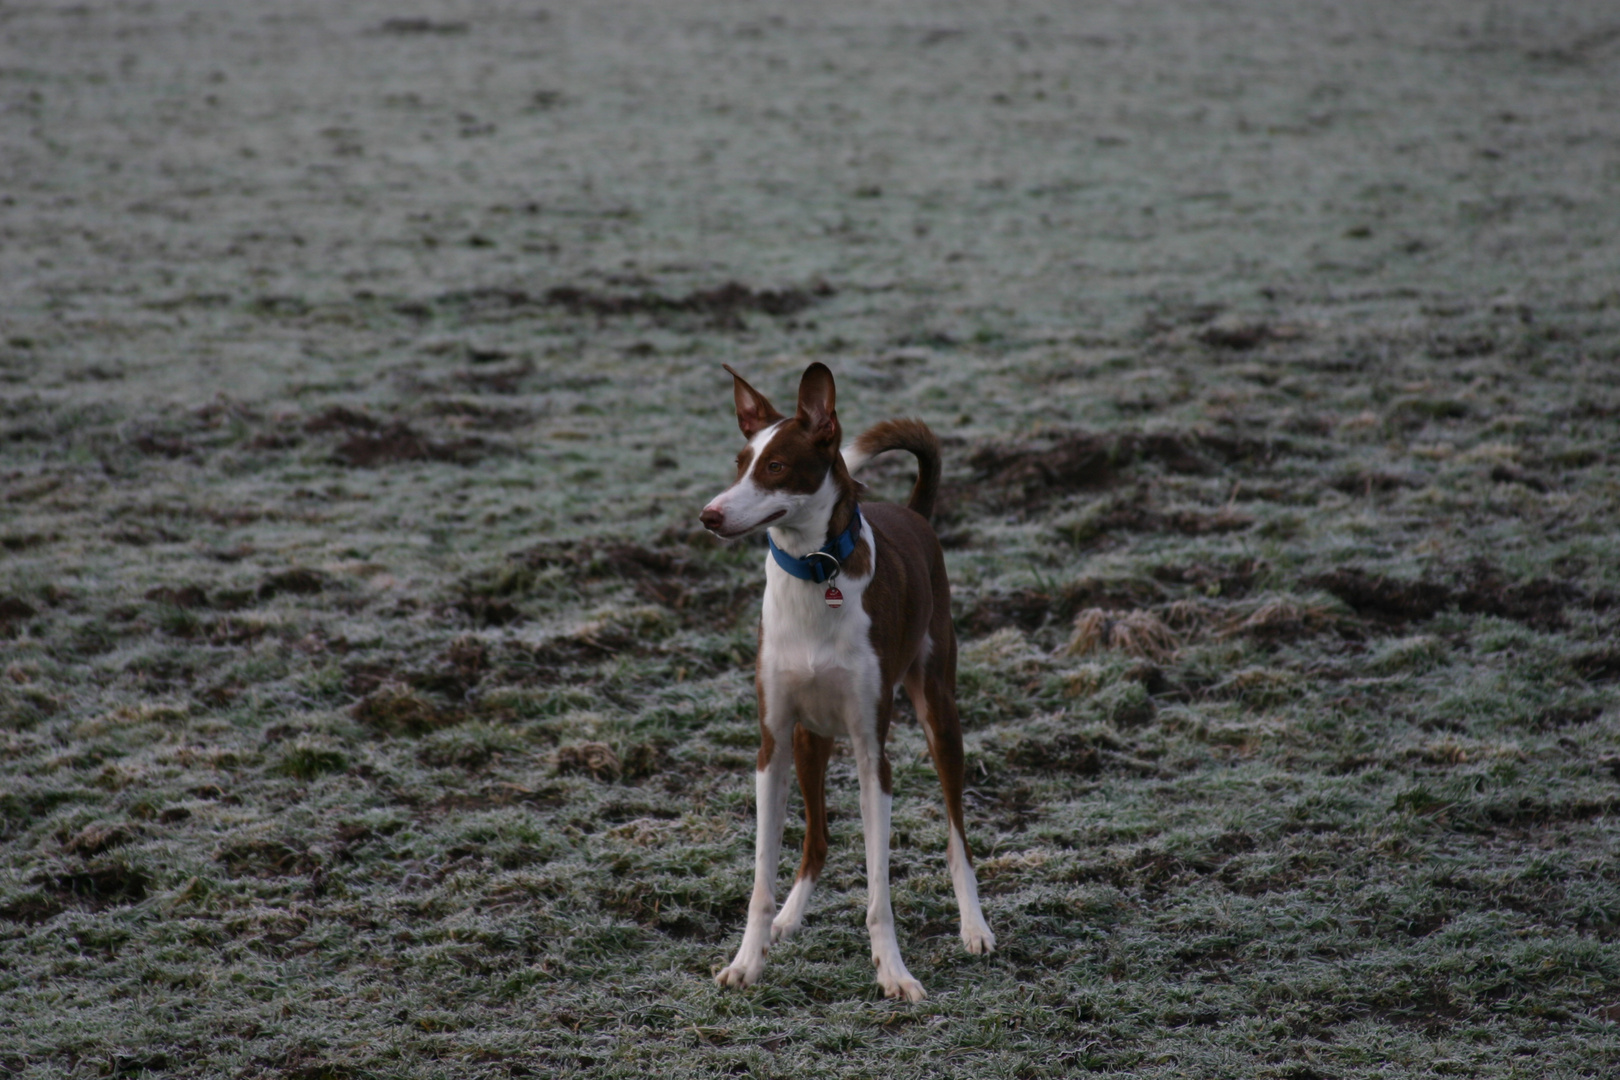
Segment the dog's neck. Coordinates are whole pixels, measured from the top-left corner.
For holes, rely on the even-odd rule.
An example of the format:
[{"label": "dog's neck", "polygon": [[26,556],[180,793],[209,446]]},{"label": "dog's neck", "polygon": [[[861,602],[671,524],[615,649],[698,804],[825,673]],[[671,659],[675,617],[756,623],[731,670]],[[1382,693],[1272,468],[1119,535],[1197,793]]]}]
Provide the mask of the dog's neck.
[{"label": "dog's neck", "polygon": [[771,526],[769,530],[772,541],[786,554],[800,558],[825,546],[848,529],[853,518],[857,501],[857,486],[840,457],[836,458],[821,486],[799,510]]}]

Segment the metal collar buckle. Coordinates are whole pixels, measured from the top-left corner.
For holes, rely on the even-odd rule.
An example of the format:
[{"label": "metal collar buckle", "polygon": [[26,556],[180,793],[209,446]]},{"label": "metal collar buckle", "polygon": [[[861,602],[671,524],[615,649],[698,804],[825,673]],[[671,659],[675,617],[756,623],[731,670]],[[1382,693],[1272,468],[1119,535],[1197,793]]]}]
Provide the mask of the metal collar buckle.
[{"label": "metal collar buckle", "polygon": [[831,570],[826,572],[825,582],[830,583],[841,573],[841,564],[835,555],[824,551],[815,551],[807,554],[804,559],[823,558],[831,561],[833,565]]}]

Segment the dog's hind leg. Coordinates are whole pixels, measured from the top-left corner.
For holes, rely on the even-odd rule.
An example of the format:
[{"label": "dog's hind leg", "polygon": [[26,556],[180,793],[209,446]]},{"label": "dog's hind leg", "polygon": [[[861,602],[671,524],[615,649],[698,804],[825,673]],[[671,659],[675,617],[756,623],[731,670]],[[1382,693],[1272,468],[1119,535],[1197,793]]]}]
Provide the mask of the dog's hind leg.
[{"label": "dog's hind leg", "polygon": [[927,997],[922,985],[910,974],[900,955],[890,896],[890,836],[892,816],[892,776],[884,745],[892,707],[892,692],[876,702],[876,719],[858,718],[849,728],[859,781],[861,810],[866,854],[868,894],[867,919],[877,980],[887,996],[915,1002]]},{"label": "dog's hind leg", "polygon": [[828,763],[834,747],[834,739],[816,734],[801,726],[795,729],[793,740],[794,762],[803,799],[806,825],[802,859],[796,880],[781,910],[772,923],[772,942],[786,939],[800,928],[816,882],[825,864],[830,838],[826,805],[825,780]]},{"label": "dog's hind leg", "polygon": [[944,794],[948,826],[947,861],[959,907],[961,937],[969,953],[980,954],[993,952],[996,940],[984,917],[978,895],[977,883],[965,834],[963,803],[965,764],[961,726],[954,698],[955,643],[953,634],[946,639],[946,646],[911,667],[903,681],[923,728]]},{"label": "dog's hind leg", "polygon": [[775,890],[786,811],[790,757],[786,739],[773,738],[767,728],[760,753],[756,781],[757,826],[755,880],[742,944],[731,964],[717,974],[716,979],[723,986],[748,986],[756,982],[762,973],[771,937],[771,923],[776,910]]}]

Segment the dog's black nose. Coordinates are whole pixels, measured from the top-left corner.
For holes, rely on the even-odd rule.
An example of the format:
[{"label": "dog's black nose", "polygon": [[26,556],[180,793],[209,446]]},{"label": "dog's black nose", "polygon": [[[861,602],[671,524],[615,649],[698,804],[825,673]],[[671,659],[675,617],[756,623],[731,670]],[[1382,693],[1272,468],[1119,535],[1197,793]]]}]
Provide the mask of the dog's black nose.
[{"label": "dog's black nose", "polygon": [[725,518],[723,511],[707,506],[700,514],[700,521],[704,527],[712,531],[718,531],[724,526]]}]

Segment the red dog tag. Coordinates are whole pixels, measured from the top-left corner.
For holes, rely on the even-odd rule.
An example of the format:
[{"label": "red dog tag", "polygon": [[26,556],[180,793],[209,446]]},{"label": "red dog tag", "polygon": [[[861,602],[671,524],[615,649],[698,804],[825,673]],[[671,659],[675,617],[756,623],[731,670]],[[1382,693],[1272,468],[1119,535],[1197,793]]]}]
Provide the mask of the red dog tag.
[{"label": "red dog tag", "polygon": [[831,608],[835,609],[841,607],[843,600],[843,596],[840,590],[833,585],[829,585],[826,590],[824,597],[827,605]]}]

